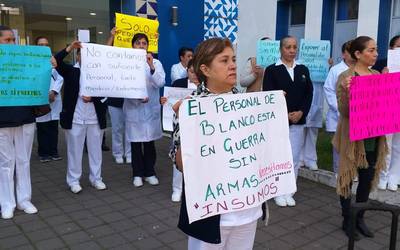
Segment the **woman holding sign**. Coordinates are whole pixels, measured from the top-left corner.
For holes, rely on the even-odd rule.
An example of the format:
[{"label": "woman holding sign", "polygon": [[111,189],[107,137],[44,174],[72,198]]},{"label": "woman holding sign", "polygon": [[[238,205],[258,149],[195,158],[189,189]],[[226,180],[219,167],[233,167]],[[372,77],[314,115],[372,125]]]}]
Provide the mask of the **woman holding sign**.
[{"label": "woman holding sign", "polygon": [[[304,142],[306,117],[310,109],[313,97],[313,86],[310,77],[309,71],[307,67],[298,63],[295,59],[297,55],[297,40],[293,37],[289,36],[284,38],[280,41],[280,48],[281,58],[278,62],[267,67],[265,71],[263,83],[263,91],[278,90],[283,90],[286,94],[286,100],[288,112],[289,126],[289,133],[293,157],[294,170],[297,179],[298,171],[300,167],[300,156]],[[296,204],[292,194],[290,194],[283,196],[279,196],[275,198],[275,203],[279,206],[295,206]]]},{"label": "woman holding sign", "polygon": [[[380,171],[385,168],[385,159],[387,152],[387,148],[385,136],[383,136],[356,141],[350,141],[349,134],[349,103],[351,79],[355,76],[366,76],[380,73],[369,68],[375,64],[378,55],[376,42],[371,37],[361,36],[352,41],[350,47],[350,53],[352,58],[356,61],[354,66],[343,72],[339,77],[337,88],[338,109],[340,113],[337,130],[333,139],[333,144],[339,153],[339,172],[337,186],[337,192],[340,196],[343,220],[342,228],[348,237],[350,234],[350,219],[351,191],[352,181],[357,175],[359,179],[356,195],[356,202],[367,202],[371,188],[378,182]],[[364,213],[360,212],[357,216],[357,221],[356,226],[359,232],[368,237],[373,237],[374,235],[368,228],[365,223],[363,217]],[[361,239],[356,231],[355,240]]]},{"label": "woman holding sign", "polygon": [[[156,151],[154,141],[162,137],[160,106],[159,99],[160,101],[159,89],[165,85],[165,73],[162,65],[160,61],[153,58],[152,53],[147,53],[147,64],[145,69],[146,73],[146,85],[148,97],[144,99],[125,99],[123,106],[123,110],[125,115],[127,140],[131,142],[133,178],[133,186],[138,187],[143,186],[143,176],[150,185],[159,185],[154,168],[156,160]],[[147,51],[149,43],[148,37],[142,33],[136,33],[132,40],[132,47],[136,49],[143,49]]]},{"label": "woman holding sign", "polygon": [[[186,204],[185,192],[183,187],[182,202],[178,227],[189,236],[188,243],[188,249],[192,250],[201,249],[252,249],[256,232],[257,220],[262,216],[262,210],[260,206],[239,211],[209,217],[189,224],[188,214]],[[194,57],[194,70],[201,83],[194,94],[194,97],[202,97],[223,94],[234,94],[238,92],[235,87],[236,83],[236,59],[231,42],[227,39],[216,38],[212,38],[201,43],[197,48]],[[180,146],[180,139],[179,124],[175,118],[173,135],[174,145],[170,155],[180,171],[184,170]],[[190,186],[190,183],[185,184]]]}]

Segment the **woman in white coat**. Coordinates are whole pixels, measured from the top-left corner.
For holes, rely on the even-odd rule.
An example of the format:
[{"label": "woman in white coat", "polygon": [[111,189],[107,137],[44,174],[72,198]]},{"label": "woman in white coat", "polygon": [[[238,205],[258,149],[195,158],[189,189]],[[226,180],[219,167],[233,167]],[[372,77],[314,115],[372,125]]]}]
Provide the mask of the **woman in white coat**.
[{"label": "woman in white coat", "polygon": [[[133,186],[138,187],[143,186],[143,176],[150,185],[158,185],[158,180],[154,168],[156,160],[155,140],[162,137],[160,106],[159,99],[160,101],[159,89],[165,85],[165,73],[162,65],[160,61],[153,58],[152,53],[147,53],[146,78],[146,84],[148,96],[144,99],[125,99],[123,109],[125,115],[127,140],[131,142],[133,178]],[[136,49],[143,49],[147,51],[149,42],[148,38],[145,34],[137,33],[132,40],[132,47]]]}]

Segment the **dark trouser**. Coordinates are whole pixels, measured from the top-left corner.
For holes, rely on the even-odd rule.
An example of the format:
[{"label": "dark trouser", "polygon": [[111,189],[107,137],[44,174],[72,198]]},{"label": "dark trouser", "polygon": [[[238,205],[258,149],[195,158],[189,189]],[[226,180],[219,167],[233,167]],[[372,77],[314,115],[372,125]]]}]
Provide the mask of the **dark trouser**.
[{"label": "dark trouser", "polygon": [[147,177],[155,175],[154,167],[156,160],[156,152],[154,140],[149,142],[131,142],[132,158],[132,168],[134,177]]},{"label": "dark trouser", "polygon": [[58,120],[51,120],[53,121],[44,122],[40,122],[36,123],[37,127],[38,152],[38,155],[41,157],[55,156],[58,155]]}]

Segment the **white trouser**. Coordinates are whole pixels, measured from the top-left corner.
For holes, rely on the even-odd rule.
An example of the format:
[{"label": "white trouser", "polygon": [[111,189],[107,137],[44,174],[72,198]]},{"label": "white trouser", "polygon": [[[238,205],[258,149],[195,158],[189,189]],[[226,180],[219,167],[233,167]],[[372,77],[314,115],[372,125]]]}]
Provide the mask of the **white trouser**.
[{"label": "white trouser", "polygon": [[257,224],[257,220],[250,223],[239,226],[226,227],[222,226],[220,227],[221,239],[221,244],[213,244],[202,241],[197,239],[190,236],[188,238],[188,250],[249,250],[253,249],[253,246],[256,232]]},{"label": "white trouser", "polygon": [[386,135],[389,152],[386,158],[387,171],[382,171],[380,174],[380,181],[386,183],[386,182],[390,184],[398,184],[400,180],[400,133],[396,133],[394,134]]},{"label": "white trouser", "polygon": [[172,188],[173,192],[182,192],[182,173],[177,169],[175,165],[173,165],[173,173]]},{"label": "white trouser", "polygon": [[292,151],[294,168],[296,178],[296,180],[298,175],[298,171],[300,167],[300,157],[302,149],[304,143],[305,129],[304,125],[290,125],[289,128],[289,134],[291,146]]},{"label": "white trouser", "polygon": [[12,209],[16,207],[16,203],[14,191],[14,171],[15,169],[16,195],[18,205],[22,205],[25,201],[30,201],[32,192],[31,188],[30,167],[30,160],[34,135],[35,124],[33,123],[16,127],[4,128],[0,128],[0,203],[1,207],[6,207]]},{"label": "white trouser", "polygon": [[317,157],[316,146],[318,134],[318,129],[320,128],[312,127],[305,127],[304,144],[301,150],[302,150],[300,156],[300,162],[304,162],[305,166],[310,167],[317,166]]},{"label": "white trouser", "polygon": [[65,131],[67,146],[68,167],[66,180],[68,185],[70,186],[79,184],[79,182],[82,172],[82,160],[84,144],[86,139],[87,148],[88,152],[89,164],[90,172],[89,179],[91,183],[102,180],[101,175],[102,153],[101,147],[104,130],[100,129],[99,124],[77,124],[73,123],[71,129]]},{"label": "white trouser", "polygon": [[131,149],[130,142],[126,140],[125,131],[125,120],[122,108],[112,107],[113,106],[108,106],[108,108],[111,120],[112,128],[112,153],[114,157],[121,157],[125,156],[127,158],[131,158]]}]

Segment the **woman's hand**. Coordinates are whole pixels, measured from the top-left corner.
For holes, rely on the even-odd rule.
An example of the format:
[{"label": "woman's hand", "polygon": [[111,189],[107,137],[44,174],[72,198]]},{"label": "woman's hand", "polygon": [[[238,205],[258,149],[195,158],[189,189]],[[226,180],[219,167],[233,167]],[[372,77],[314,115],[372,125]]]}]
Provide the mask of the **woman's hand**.
[{"label": "woman's hand", "polygon": [[110,36],[114,37],[116,33],[116,27],[113,27],[110,32]]},{"label": "woman's hand", "polygon": [[91,101],[91,97],[86,96],[82,96],[83,102],[86,103],[90,102]]},{"label": "woman's hand", "polygon": [[50,61],[53,68],[56,68],[57,66],[57,62],[55,58],[53,57],[55,56],[51,56],[51,60]]},{"label": "woman's hand", "polygon": [[382,70],[383,75],[384,74],[389,73],[389,71],[388,67],[384,67]]},{"label": "woman's hand", "polygon": [[155,70],[154,64],[153,61],[153,57],[151,53],[147,53],[146,60],[147,58],[147,62],[151,70]]},{"label": "woman's hand", "polygon": [[49,103],[53,103],[55,101],[57,94],[55,91],[51,90],[50,92],[49,90],[49,97],[48,95],[49,101]]},{"label": "woman's hand", "polygon": [[144,97],[146,98],[143,98],[141,102],[144,103],[148,103],[149,101],[149,97]]},{"label": "woman's hand", "polygon": [[289,119],[292,123],[296,123],[295,124],[299,122],[299,121],[302,117],[303,116],[303,112],[301,111],[293,111],[295,112],[290,112],[288,115]]},{"label": "woman's hand", "polygon": [[160,104],[163,105],[166,103],[167,103],[168,99],[169,98],[162,96],[164,97],[160,97]]},{"label": "woman's hand", "polygon": [[66,49],[66,52],[70,53],[73,49],[75,49],[82,48],[81,43],[80,41],[76,40],[70,44]]}]

